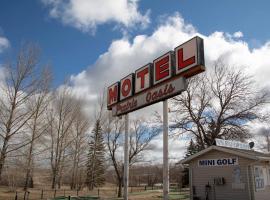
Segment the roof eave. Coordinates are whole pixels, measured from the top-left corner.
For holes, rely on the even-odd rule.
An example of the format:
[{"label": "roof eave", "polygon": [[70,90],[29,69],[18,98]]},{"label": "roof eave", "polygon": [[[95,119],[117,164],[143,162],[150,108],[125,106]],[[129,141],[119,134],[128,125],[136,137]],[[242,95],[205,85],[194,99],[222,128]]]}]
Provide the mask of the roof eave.
[{"label": "roof eave", "polygon": [[189,164],[189,162],[198,157],[212,150],[216,150],[231,154],[235,155],[249,159],[254,160],[266,160],[266,161],[270,160],[270,157],[260,157],[239,152],[229,149],[220,147],[218,146],[211,146],[195,154],[190,156],[187,158],[180,161],[179,164]]}]

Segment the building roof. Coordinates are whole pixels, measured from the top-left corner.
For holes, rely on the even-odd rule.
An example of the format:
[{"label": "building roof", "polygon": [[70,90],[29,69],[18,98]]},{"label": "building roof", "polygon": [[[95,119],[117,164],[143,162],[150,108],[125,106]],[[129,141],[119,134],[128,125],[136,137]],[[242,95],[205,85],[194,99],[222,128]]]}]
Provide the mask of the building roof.
[{"label": "building roof", "polygon": [[203,155],[204,154],[209,152],[210,151],[215,150],[231,154],[239,156],[245,158],[257,161],[270,161],[270,154],[268,153],[264,153],[252,150],[248,150],[232,148],[227,147],[215,146],[211,146],[199,152],[192,155],[187,158],[180,161],[179,164],[187,164],[193,160],[194,159]]}]

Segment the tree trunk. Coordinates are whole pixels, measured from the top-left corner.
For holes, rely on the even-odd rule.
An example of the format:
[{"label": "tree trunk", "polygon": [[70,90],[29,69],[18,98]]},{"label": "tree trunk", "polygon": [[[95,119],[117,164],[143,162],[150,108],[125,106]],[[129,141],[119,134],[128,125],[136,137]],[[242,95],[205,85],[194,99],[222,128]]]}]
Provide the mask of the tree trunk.
[{"label": "tree trunk", "polygon": [[57,183],[58,185],[58,189],[61,189],[62,183],[63,170],[65,161],[65,151],[62,159],[63,160],[60,159],[59,169],[60,167],[59,171]]},{"label": "tree trunk", "polygon": [[73,164],[72,175],[71,186],[71,190],[74,190],[76,188],[77,184],[77,172],[76,159],[74,159]]},{"label": "tree trunk", "polygon": [[76,139],[75,152],[73,162],[72,175],[71,186],[71,190],[72,190],[78,187],[78,176],[77,178],[78,174],[78,164],[79,160],[78,149],[78,144],[77,139],[78,141],[78,134],[76,135]]},{"label": "tree trunk", "polygon": [[122,197],[122,189],[123,181],[121,177],[119,180],[118,178],[118,197]]},{"label": "tree trunk", "polygon": [[270,138],[268,137],[270,137],[268,133],[267,138],[267,146],[268,154],[270,151]]},{"label": "tree trunk", "polygon": [[75,189],[75,183],[76,185],[75,180],[75,171],[74,166],[73,164],[72,175],[70,187],[71,190]]},{"label": "tree trunk", "polygon": [[57,168],[53,169],[52,177],[53,175],[52,180],[52,187],[50,188],[55,189],[56,188],[57,176],[57,169],[55,169]]},{"label": "tree trunk", "polygon": [[2,179],[2,173],[5,161],[7,148],[8,140],[7,136],[6,138],[5,136],[4,141],[1,151],[0,160],[0,183]]},{"label": "tree trunk", "polygon": [[24,191],[27,191],[28,188],[32,177],[31,172],[34,173],[32,172],[33,170],[33,162],[32,155],[33,147],[31,143],[31,145],[29,155],[28,161],[27,164],[26,178],[25,180]]},{"label": "tree trunk", "polygon": [[31,170],[33,170],[33,158],[32,158],[34,142],[36,129],[36,120],[35,118],[33,133],[32,131],[32,136],[31,140],[32,140],[30,144],[29,153],[27,165],[26,179],[25,180],[24,191],[27,191],[27,189],[29,185],[29,181],[31,177],[30,178]]},{"label": "tree trunk", "polygon": [[30,168],[27,168],[26,177],[24,187],[24,191],[27,191],[29,185],[30,173]]}]

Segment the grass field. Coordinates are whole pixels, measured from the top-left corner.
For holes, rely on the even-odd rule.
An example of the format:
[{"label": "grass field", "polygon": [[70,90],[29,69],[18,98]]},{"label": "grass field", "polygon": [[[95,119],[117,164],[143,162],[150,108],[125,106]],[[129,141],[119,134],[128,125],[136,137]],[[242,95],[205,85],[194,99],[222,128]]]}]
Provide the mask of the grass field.
[{"label": "grass field", "polygon": [[[46,190],[36,189],[30,189],[26,199],[31,200],[43,199],[46,200],[68,200],[68,196],[71,196],[71,200],[90,200],[95,199],[118,200],[122,200],[122,198],[116,198],[116,188],[112,187],[105,187],[98,190],[96,189],[92,191],[83,190],[85,191],[79,191],[77,196],[77,191],[73,191],[66,189],[65,191],[64,189],[55,191],[53,190]],[[154,190],[146,190],[142,187],[140,188],[130,188],[129,199],[132,200],[162,200],[162,189]],[[6,187],[0,187],[0,200],[15,200],[16,192],[11,190]],[[189,194],[188,190],[184,190],[180,192],[173,191],[175,192],[170,192],[170,199],[175,200],[189,200]],[[18,187],[17,192],[17,200],[24,200],[24,193],[22,189]]]}]

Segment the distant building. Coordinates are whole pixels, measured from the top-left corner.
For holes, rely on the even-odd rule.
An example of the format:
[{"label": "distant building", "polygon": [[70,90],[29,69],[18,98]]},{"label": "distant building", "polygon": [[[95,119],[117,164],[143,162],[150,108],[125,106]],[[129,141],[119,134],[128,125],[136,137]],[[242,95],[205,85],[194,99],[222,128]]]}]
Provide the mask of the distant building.
[{"label": "distant building", "polygon": [[266,200],[270,200],[270,154],[261,153],[256,151],[217,146],[211,146],[179,162],[189,166],[190,190],[191,199],[198,200]]}]

